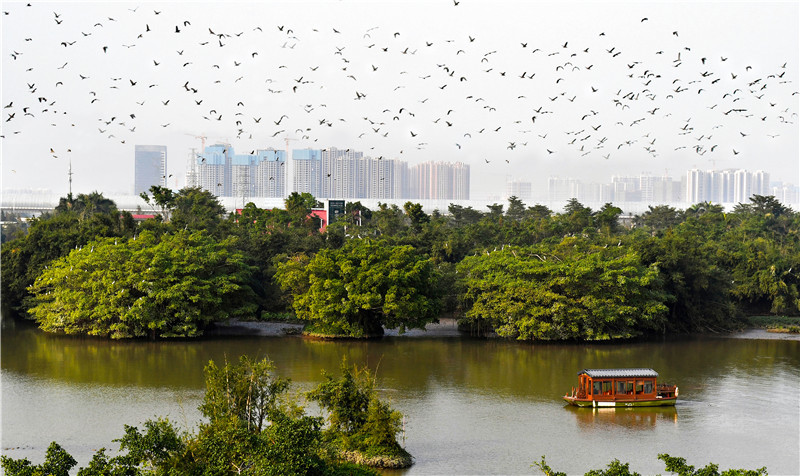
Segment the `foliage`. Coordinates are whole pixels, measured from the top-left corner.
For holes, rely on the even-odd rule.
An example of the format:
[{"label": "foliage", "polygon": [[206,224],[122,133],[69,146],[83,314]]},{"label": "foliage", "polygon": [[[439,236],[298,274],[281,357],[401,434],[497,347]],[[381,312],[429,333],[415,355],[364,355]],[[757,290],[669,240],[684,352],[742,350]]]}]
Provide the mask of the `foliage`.
[{"label": "foliage", "polygon": [[731,297],[731,274],[719,261],[719,243],[715,236],[724,225],[721,214],[715,217],[708,212],[700,218],[694,217],[679,225],[666,231],[662,237],[652,237],[634,242],[634,246],[640,253],[645,264],[658,266],[664,281],[664,289],[671,297],[667,304],[669,309],[665,329],[674,332],[716,331],[734,328],[737,324],[737,310]]},{"label": "foliage", "polygon": [[577,339],[598,340],[634,336],[660,327],[666,310],[657,267],[644,265],[635,250],[619,247],[603,248],[591,245],[576,238],[567,238],[555,247],[542,246],[529,248],[510,247],[465,258],[458,267],[466,290],[464,294],[469,306],[464,317],[475,325],[485,321],[501,336],[522,339]]},{"label": "foliage", "polygon": [[56,213],[72,211],[76,213],[82,220],[88,219],[95,215],[115,215],[117,212],[116,204],[110,199],[104,197],[101,193],[95,191],[88,194],[79,194],[76,198],[70,194],[66,197],[60,198],[59,203],[55,209]]},{"label": "foliage", "polygon": [[402,415],[378,398],[375,388],[375,377],[367,368],[350,367],[344,359],[341,366],[341,377],[336,378],[323,371],[324,381],[306,395],[309,399],[316,402],[329,413],[328,420],[329,424],[328,433],[333,440],[340,442],[345,451],[354,451],[365,457],[386,456],[410,461],[410,455],[401,447],[396,438],[402,427]]},{"label": "foliage", "polygon": [[404,210],[414,230],[418,232],[421,231],[422,225],[430,221],[430,217],[422,210],[422,206],[418,203],[406,202],[403,207]]},{"label": "foliage", "polygon": [[243,423],[246,429],[259,432],[264,428],[265,422],[270,420],[279,410],[279,396],[285,392],[289,385],[289,380],[274,376],[274,364],[266,358],[256,362],[246,356],[242,356],[238,365],[231,365],[226,362],[224,367],[220,368],[211,360],[205,369],[206,379],[206,392],[200,408],[203,415],[213,422],[221,418],[234,417]]},{"label": "foliage", "polygon": [[144,434],[140,433],[137,427],[125,425],[124,429],[125,435],[116,441],[120,443],[120,451],[128,451],[125,455],[111,462],[117,466],[157,468],[173,464],[173,459],[185,449],[185,441],[173,424],[166,419],[159,419],[155,420],[147,420],[144,424],[145,430]]},{"label": "foliage", "polygon": [[[30,306],[28,288],[51,261],[66,255],[72,250],[100,237],[123,236],[132,236],[132,230],[124,228],[117,214],[115,206],[96,205],[93,213],[80,213],[71,210],[47,214],[31,219],[28,234],[2,244],[2,300],[13,309],[22,310]],[[105,204],[105,199],[93,195],[93,200],[98,200]]]},{"label": "foliage", "polygon": [[640,473],[630,471],[629,467],[629,463],[622,463],[617,459],[615,459],[609,463],[606,469],[602,470],[591,470],[584,474],[586,476],[641,476]]},{"label": "foliage", "polygon": [[[262,210],[248,203],[240,215],[222,216],[223,210],[215,196],[204,190],[188,188],[176,192],[156,187],[148,197],[163,214],[136,225],[129,213],[119,213],[113,203],[97,192],[64,198],[54,212],[32,220],[26,234],[19,232],[2,246],[2,301],[13,310],[24,311],[36,304],[28,289],[53,261],[79,249],[98,245],[103,237],[114,237],[121,241],[146,231],[159,239],[179,231],[205,230],[214,243],[225,242],[228,252],[242,257],[249,272],[241,274],[238,285],[247,289],[248,314],[256,318],[265,313],[286,312],[303,302],[296,297],[311,290],[313,280],[317,294],[306,299],[305,310],[318,316],[308,330],[326,334],[379,335],[383,326],[422,327],[423,321],[389,323],[392,316],[383,302],[387,290],[370,291],[363,283],[347,281],[369,275],[358,270],[365,266],[377,269],[374,275],[390,275],[379,283],[387,283],[409,273],[392,271],[388,253],[381,258],[345,259],[332,251],[360,248],[352,243],[380,237],[381,248],[407,247],[415,257],[428,257],[437,277],[414,289],[428,289],[426,297],[449,296],[445,306],[430,306],[425,322],[437,316],[434,308],[469,313],[475,297],[461,293],[464,258],[505,249],[534,249],[540,256],[553,250],[567,237],[579,238],[587,247],[609,247],[603,259],[611,258],[611,248],[633,249],[642,265],[656,269],[661,286],[661,303],[667,306],[666,318],[660,321],[661,332],[725,331],[741,326],[743,314],[800,315],[800,216],[773,197],[755,195],[728,214],[717,204],[702,202],[681,211],[665,205],[653,206],[634,220],[633,230],[619,226],[620,208],[608,203],[595,212],[575,199],[567,200],[563,212],[555,213],[543,205],[526,206],[518,197],[511,197],[506,204],[493,204],[482,210],[451,204],[446,215],[425,212],[419,203],[407,202],[402,207],[382,203],[373,211],[356,202],[347,203],[345,215],[321,234],[308,212],[320,203],[310,194],[294,194],[286,199],[284,209]],[[504,323],[472,316],[468,318],[476,324],[502,327]],[[288,285],[275,277],[281,263],[291,274]],[[609,294],[600,301],[610,301],[617,289],[596,287],[595,292]],[[498,280],[514,282],[513,274],[497,269]],[[318,275],[304,269],[312,262],[325,272]],[[655,329],[656,321],[636,329],[634,333]],[[419,302],[415,295],[402,297],[409,303]],[[113,276],[106,284],[120,281]],[[596,327],[591,321],[583,327]]]},{"label": "foliage", "polygon": [[154,206],[159,206],[161,210],[161,214],[164,222],[170,222],[171,211],[175,206],[176,197],[173,191],[169,188],[156,185],[152,185],[149,190],[152,195],[152,204],[151,199],[147,192],[141,192],[139,196],[149,205]]},{"label": "foliage", "polygon": [[[766,466],[756,470],[736,469],[731,469],[719,473],[717,464],[710,463],[706,466],[700,469],[695,471],[694,466],[687,465],[684,458],[676,457],[672,457],[667,454],[659,454],[657,458],[665,463],[666,471],[677,474],[680,476],[767,476]],[[623,463],[616,459],[609,463],[606,469],[600,470],[591,470],[585,473],[585,476],[641,476],[636,472],[632,472],[629,467],[629,463]],[[536,467],[546,476],[566,476],[566,473],[555,471],[547,463],[543,455],[540,462],[535,462],[531,465]]]},{"label": "foliage", "polygon": [[291,223],[295,226],[319,229],[319,221],[308,216],[312,209],[322,205],[309,193],[305,193],[292,192],[285,200],[285,207],[290,217]]},{"label": "foliage", "polygon": [[29,460],[25,458],[18,460],[5,456],[0,456],[0,465],[7,476],[69,476],[69,470],[77,464],[76,460],[59,445],[55,442],[52,442],[47,449],[44,462],[40,465],[33,465]]},{"label": "foliage", "polygon": [[[206,369],[206,396],[200,408],[209,421],[202,423],[196,433],[181,432],[167,419],[147,420],[141,429],[126,425],[124,435],[115,441],[120,444],[118,456],[108,457],[103,449],[97,451],[88,466],[77,471],[79,476],[203,475],[247,474],[270,475],[378,475],[364,466],[341,462],[338,455],[343,448],[332,446],[322,429],[322,419],[305,415],[302,409],[284,400],[289,380],[273,377],[274,366],[267,358],[257,362],[243,356],[237,365],[227,364],[221,369],[211,361]],[[36,466],[26,459],[16,460],[2,455],[0,465],[8,476],[65,476],[77,462],[55,442],[49,447],[44,464]]]},{"label": "foliage", "polygon": [[254,312],[254,307],[248,298],[249,288],[244,285],[250,271],[240,254],[229,251],[230,241],[216,242],[204,232],[182,231],[158,237],[147,231],[130,240],[102,239],[91,243],[54,262],[40,274],[30,289],[37,303],[30,311],[43,330],[71,334],[81,333],[119,338],[138,337],[190,337],[200,335],[208,323]]},{"label": "foliage", "polygon": [[648,206],[648,210],[635,218],[635,223],[640,226],[644,226],[652,231],[653,235],[660,233],[679,224],[683,221],[683,213],[672,207],[665,205],[658,205],[656,206]]},{"label": "foliage", "polygon": [[204,230],[214,235],[218,228],[225,213],[225,208],[212,193],[199,187],[187,187],[180,190],[174,198],[174,208],[171,214],[171,221],[175,229]]},{"label": "foliage", "polygon": [[340,250],[322,249],[313,257],[298,255],[280,264],[276,276],[283,289],[292,295],[294,308],[298,317],[309,322],[311,331],[322,334],[358,337],[382,335],[384,326],[390,328],[399,327],[402,333],[407,328],[421,328],[438,317],[439,301],[434,285],[437,273],[430,259],[421,258],[411,246],[392,246],[380,241],[365,240],[349,240]]},{"label": "foliage", "polygon": [[658,459],[664,462],[666,471],[678,474],[680,476],[764,476],[768,474],[765,466],[756,470],[734,469],[725,470],[720,474],[717,464],[710,463],[706,466],[695,471],[694,466],[686,464],[685,458],[677,457],[672,457],[666,453],[658,455]]}]

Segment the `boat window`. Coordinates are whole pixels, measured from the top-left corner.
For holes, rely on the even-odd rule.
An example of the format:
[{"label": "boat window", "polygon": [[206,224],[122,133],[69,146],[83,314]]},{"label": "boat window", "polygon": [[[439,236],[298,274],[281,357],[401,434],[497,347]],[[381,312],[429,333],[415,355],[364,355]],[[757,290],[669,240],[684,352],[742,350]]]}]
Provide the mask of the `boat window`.
[{"label": "boat window", "polygon": [[632,381],[627,381],[626,384],[625,393],[631,395],[633,394],[634,382]]},{"label": "boat window", "polygon": [[597,395],[601,393],[601,383],[600,381],[596,381],[594,382],[593,383],[593,395]]},{"label": "boat window", "polygon": [[644,393],[653,393],[653,382],[649,380],[644,383]]},{"label": "boat window", "polygon": [[610,381],[602,381],[602,393],[605,395],[611,395],[612,391],[612,382]]},{"label": "boat window", "polygon": [[624,394],[625,394],[625,386],[626,382],[624,381],[616,381],[616,388],[615,393],[619,395]]},{"label": "boat window", "polygon": [[642,380],[638,380],[640,381],[636,381],[636,393],[638,394],[643,393],[644,389],[644,381]]}]

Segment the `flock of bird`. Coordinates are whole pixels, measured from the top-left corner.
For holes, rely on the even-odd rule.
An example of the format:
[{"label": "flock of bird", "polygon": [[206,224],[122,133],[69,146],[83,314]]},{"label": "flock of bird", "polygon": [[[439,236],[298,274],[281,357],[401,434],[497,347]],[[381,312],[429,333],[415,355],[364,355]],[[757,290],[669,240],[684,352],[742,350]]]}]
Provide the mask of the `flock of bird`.
[{"label": "flock of bird", "polygon": [[[619,41],[618,34],[598,28],[591,41],[547,38],[500,42],[482,30],[445,37],[431,32],[430,37],[384,26],[345,26],[265,21],[243,15],[235,29],[197,20],[190,9],[165,12],[146,4],[133,8],[119,7],[101,17],[91,18],[72,8],[68,14],[36,3],[4,4],[3,23],[21,22],[20,37],[4,37],[2,141],[25,140],[58,159],[81,143],[98,139],[121,144],[152,143],[157,134],[208,136],[233,142],[240,153],[260,148],[289,146],[354,148],[374,157],[458,160],[463,156],[476,157],[489,167],[533,159],[612,159],[624,153],[667,160],[681,153],[707,159],[734,159],[754,137],[770,139],[797,134],[798,87],[785,62],[754,67],[744,58],[727,57],[688,43],[679,31],[651,31],[648,18],[631,18],[629,27],[655,46],[650,52]],[[48,129],[70,133],[70,143],[48,144]],[[434,144],[452,151],[448,157],[425,155]]]}]

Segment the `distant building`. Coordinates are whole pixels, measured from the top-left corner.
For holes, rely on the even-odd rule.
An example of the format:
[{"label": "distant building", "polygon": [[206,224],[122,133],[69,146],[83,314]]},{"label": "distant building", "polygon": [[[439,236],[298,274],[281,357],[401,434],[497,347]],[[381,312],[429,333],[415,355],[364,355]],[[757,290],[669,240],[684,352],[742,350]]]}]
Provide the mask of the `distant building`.
[{"label": "distant building", "polygon": [[233,158],[233,147],[229,144],[216,144],[206,147],[202,154],[197,157],[196,185],[204,189],[217,196],[232,196],[233,188],[232,166]]},{"label": "distant building", "polygon": [[458,162],[453,163],[445,162],[425,162],[409,168],[410,185],[410,198],[414,199],[447,200],[469,200],[469,165]]},{"label": "distant building", "polygon": [[319,199],[422,199],[469,200],[470,166],[462,163],[428,162],[410,168],[405,161],[381,157],[375,158],[364,156],[362,152],[349,149],[293,149],[289,159],[285,151],[270,148],[257,150],[250,154],[235,154],[231,144],[215,144],[205,148],[202,154],[194,154],[187,178],[187,185],[201,187],[220,197],[234,197],[244,205],[252,197],[284,197],[291,191],[310,194]]},{"label": "distant building", "polygon": [[513,196],[516,197],[523,202],[529,202],[532,198],[532,183],[528,181],[511,180],[506,183],[506,197],[509,198]]},{"label": "distant building", "polygon": [[148,192],[152,186],[159,186],[166,187],[167,177],[167,147],[159,145],[135,145],[134,170],[134,195],[138,195],[144,192]]},{"label": "distant building", "polygon": [[581,182],[575,179],[570,178],[548,177],[548,202],[555,204],[563,204],[573,198],[581,200],[583,196]]},{"label": "distant building", "polygon": [[744,169],[733,169],[704,171],[697,169],[687,170],[686,181],[686,201],[691,204],[699,203],[707,201],[714,203],[748,203],[751,196],[756,195],[766,195],[770,193],[771,189],[769,185],[769,174],[763,171],[750,172]]},{"label": "distant building", "polygon": [[293,163],[294,175],[291,180],[293,181],[292,190],[298,193],[309,193],[316,197],[321,197],[321,178],[322,166],[321,159],[322,151],[314,149],[293,149],[291,159]]}]

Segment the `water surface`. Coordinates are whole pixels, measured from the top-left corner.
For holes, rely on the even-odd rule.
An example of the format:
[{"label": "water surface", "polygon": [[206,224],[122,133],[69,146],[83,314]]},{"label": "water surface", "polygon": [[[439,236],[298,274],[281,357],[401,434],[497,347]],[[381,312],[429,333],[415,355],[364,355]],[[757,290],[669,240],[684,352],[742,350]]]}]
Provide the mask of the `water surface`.
[{"label": "water surface", "polygon": [[[279,373],[292,379],[295,392],[312,389],[322,380],[321,371],[337,372],[342,359],[377,370],[380,393],[405,415],[404,443],[416,462],[405,474],[540,474],[531,464],[545,455],[552,468],[572,474],[603,467],[614,458],[631,463],[631,469],[644,474],[665,473],[659,452],[684,457],[697,468],[713,461],[722,469],[766,467],[771,475],[800,473],[800,341],[787,339],[736,339],[707,337],[620,344],[536,344],[456,337],[389,337],[373,342],[324,342],[295,337],[222,337],[193,341],[159,342],[119,342],[90,338],[47,335],[23,323],[5,320],[2,335],[2,454],[41,461],[49,441],[58,441],[85,466],[98,447],[117,448],[111,440],[123,435],[123,424],[139,425],[148,418],[167,416],[185,428],[192,428],[202,418],[197,410],[203,391],[203,366],[210,360],[234,360],[244,354],[256,358],[267,356],[274,361]],[[595,410],[567,407],[559,397],[575,385],[580,368],[651,367],[660,373],[659,380],[680,385],[680,400],[674,408]]]}]

